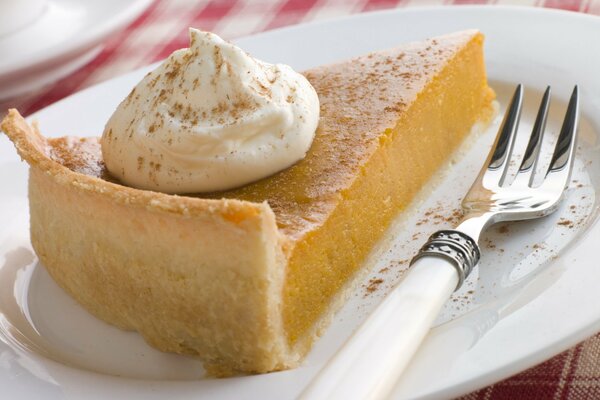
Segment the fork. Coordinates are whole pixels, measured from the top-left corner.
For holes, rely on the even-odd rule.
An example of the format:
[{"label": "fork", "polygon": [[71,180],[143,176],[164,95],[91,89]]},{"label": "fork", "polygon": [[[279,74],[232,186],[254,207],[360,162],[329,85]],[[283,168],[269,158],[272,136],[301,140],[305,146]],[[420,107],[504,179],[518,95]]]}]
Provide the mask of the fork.
[{"label": "fork", "polygon": [[440,309],[454,291],[460,288],[480,259],[480,250],[477,243],[483,231],[492,224],[502,221],[513,221],[537,218],[548,215],[557,209],[569,184],[575,151],[579,114],[579,97],[577,85],[573,90],[549,167],[540,185],[534,187],[534,176],[540,157],[540,151],[550,103],[550,86],[544,93],[522,161],[513,181],[509,183],[507,179],[523,101],[523,86],[518,84],[485,164],[462,202],[464,217],[455,230],[442,230],[433,234],[412,260],[409,272],[319,373],[300,395],[300,399],[381,399],[387,397],[429,330]]}]

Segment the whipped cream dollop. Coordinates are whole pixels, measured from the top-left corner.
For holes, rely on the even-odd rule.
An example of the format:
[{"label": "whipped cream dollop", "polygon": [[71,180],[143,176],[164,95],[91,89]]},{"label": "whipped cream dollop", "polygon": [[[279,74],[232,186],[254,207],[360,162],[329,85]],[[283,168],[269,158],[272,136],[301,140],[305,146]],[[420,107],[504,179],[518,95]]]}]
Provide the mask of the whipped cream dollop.
[{"label": "whipped cream dollop", "polygon": [[271,175],[292,165],[303,158],[311,145],[319,121],[319,102],[317,94],[306,78],[287,65],[267,63],[253,58],[241,49],[211,33],[190,29],[190,48],[175,51],[157,68],[146,76],[118,107],[107,123],[101,141],[103,157],[109,172],[129,186],[169,193],[188,193],[221,191],[237,187]]}]

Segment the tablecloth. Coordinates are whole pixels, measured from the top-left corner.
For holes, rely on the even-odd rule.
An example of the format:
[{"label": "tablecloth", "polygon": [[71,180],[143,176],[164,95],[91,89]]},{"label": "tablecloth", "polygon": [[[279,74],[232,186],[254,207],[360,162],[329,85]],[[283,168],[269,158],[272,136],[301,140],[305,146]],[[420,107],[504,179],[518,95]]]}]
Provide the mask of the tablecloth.
[{"label": "tablecloth", "polygon": [[[12,106],[16,106],[26,115],[86,87],[164,58],[176,49],[188,46],[187,30],[190,26],[212,31],[228,39],[234,38],[257,32],[293,24],[388,8],[437,5],[458,6],[466,4],[514,5],[555,8],[600,15],[600,0],[357,0],[157,0],[133,23],[121,32],[112,36],[97,57],[78,71],[35,94],[12,101]],[[600,399],[600,333],[541,364],[505,380],[462,397],[463,400],[546,399]]]}]

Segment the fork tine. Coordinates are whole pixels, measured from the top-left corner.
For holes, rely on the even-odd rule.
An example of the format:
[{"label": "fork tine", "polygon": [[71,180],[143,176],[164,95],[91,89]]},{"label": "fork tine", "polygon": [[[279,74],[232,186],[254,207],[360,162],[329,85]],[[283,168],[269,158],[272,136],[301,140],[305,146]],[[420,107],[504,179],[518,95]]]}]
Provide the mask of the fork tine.
[{"label": "fork tine", "polygon": [[495,184],[502,187],[508,170],[508,166],[511,154],[513,149],[522,106],[523,89],[520,83],[516,89],[498,132],[494,145],[488,157],[487,167],[483,179],[490,180],[489,184]]},{"label": "fork tine", "polygon": [[550,100],[551,89],[548,85],[543,95],[542,99],[530,138],[520,167],[515,178],[514,184],[526,186],[532,186],[534,174],[539,161],[539,155],[547,119]]},{"label": "fork tine", "polygon": [[579,101],[578,86],[575,86],[571,96],[559,136],[557,143],[556,143],[551,163],[545,178],[545,183],[549,181],[555,181],[550,183],[555,185],[561,183],[565,189],[568,185],[574,157],[579,119]]}]

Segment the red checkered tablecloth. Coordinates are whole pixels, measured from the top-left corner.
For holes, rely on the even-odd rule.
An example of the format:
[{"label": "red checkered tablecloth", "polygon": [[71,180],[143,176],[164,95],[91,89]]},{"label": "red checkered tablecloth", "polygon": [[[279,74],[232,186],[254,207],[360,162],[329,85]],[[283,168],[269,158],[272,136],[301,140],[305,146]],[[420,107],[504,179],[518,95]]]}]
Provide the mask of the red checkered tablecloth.
[{"label": "red checkered tablecloth", "polygon": [[[25,98],[13,99],[10,106],[17,107],[25,114],[29,114],[78,90],[164,58],[176,49],[188,46],[187,27],[192,26],[216,32],[225,38],[230,39],[261,31],[283,26],[368,11],[388,8],[435,5],[490,4],[505,4],[556,8],[600,15],[600,0],[397,0],[164,0],[157,0],[137,20],[123,31],[110,38],[99,55],[82,69],[39,92]],[[465,396],[463,400],[530,399],[600,399],[600,334],[537,366],[503,381]]]}]

